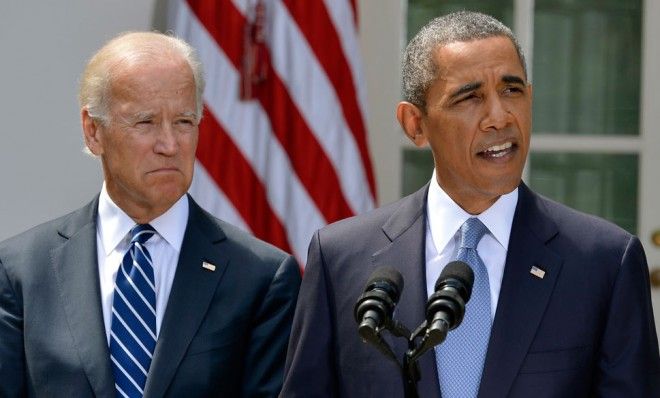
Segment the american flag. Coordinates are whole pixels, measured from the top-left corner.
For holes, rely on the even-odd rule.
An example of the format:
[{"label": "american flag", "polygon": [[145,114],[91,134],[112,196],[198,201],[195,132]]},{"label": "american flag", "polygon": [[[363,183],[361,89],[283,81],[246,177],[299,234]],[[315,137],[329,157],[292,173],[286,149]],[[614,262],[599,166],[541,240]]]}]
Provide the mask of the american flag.
[{"label": "american flag", "polygon": [[330,222],[373,209],[376,199],[376,186],[368,148],[365,115],[365,89],[358,42],[356,0],[178,0],[171,3],[168,16],[170,29],[197,49],[205,69],[207,85],[204,97],[205,113],[200,128],[195,175],[190,193],[208,211],[295,255],[304,264],[310,239],[315,230]]}]

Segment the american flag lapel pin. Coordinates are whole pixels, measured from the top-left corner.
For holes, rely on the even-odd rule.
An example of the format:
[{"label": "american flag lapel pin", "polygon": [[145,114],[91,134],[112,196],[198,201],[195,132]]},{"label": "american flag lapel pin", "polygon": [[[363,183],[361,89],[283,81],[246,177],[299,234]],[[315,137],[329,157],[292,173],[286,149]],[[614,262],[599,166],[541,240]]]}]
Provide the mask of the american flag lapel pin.
[{"label": "american flag lapel pin", "polygon": [[216,266],[208,262],[204,261],[203,260],[202,267],[203,268],[207,270],[212,271],[212,272],[216,270]]},{"label": "american flag lapel pin", "polygon": [[546,272],[542,269],[538,267],[534,266],[532,266],[530,270],[530,273],[536,277],[540,279],[543,279],[545,275]]}]

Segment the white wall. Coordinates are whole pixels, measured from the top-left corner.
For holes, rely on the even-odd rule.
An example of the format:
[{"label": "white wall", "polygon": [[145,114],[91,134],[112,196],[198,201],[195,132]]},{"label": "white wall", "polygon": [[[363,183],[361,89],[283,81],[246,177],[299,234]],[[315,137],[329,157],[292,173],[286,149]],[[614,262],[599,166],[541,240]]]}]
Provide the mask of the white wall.
[{"label": "white wall", "polygon": [[114,0],[110,1],[68,0],[64,1],[48,0],[3,0],[0,4],[0,164],[0,241],[8,237],[46,220],[70,211],[89,201],[100,188],[102,179],[98,162],[82,153],[82,140],[76,95],[78,77],[88,57],[108,39],[122,31],[150,29],[155,0]]},{"label": "white wall", "polygon": [[381,205],[399,199],[401,190],[401,145],[407,141],[395,117],[395,108],[400,99],[400,66],[402,51],[406,37],[405,10],[406,0],[360,0],[359,5],[360,27],[360,35],[368,98],[367,123],[369,134],[369,141],[378,187],[378,201]]}]

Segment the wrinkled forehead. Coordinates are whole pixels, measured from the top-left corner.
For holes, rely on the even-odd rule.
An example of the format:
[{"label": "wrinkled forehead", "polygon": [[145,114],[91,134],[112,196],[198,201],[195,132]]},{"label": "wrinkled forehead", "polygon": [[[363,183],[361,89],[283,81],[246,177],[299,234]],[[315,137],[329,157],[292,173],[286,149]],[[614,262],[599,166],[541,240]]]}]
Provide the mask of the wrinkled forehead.
[{"label": "wrinkled forehead", "polygon": [[128,77],[133,78],[147,75],[149,76],[171,70],[175,70],[182,75],[186,75],[193,80],[193,73],[191,68],[186,59],[181,54],[164,48],[163,52],[155,53],[152,51],[135,51],[131,53],[117,55],[110,60],[108,70],[112,81]]},{"label": "wrinkled forehead", "polygon": [[111,97],[127,93],[145,96],[152,95],[158,92],[170,92],[173,94],[179,91],[190,89],[194,90],[194,77],[191,69],[187,62],[183,59],[169,58],[171,59],[163,59],[162,62],[154,62],[147,59],[124,61],[113,66],[113,71],[109,80],[110,93]]},{"label": "wrinkled forehead", "polygon": [[433,53],[433,60],[436,71],[436,78],[443,79],[454,77],[464,76],[464,78],[477,77],[484,74],[507,75],[517,76],[526,81],[524,69],[520,58],[512,41],[507,36],[494,36],[488,38],[465,41],[455,41],[437,46]]}]

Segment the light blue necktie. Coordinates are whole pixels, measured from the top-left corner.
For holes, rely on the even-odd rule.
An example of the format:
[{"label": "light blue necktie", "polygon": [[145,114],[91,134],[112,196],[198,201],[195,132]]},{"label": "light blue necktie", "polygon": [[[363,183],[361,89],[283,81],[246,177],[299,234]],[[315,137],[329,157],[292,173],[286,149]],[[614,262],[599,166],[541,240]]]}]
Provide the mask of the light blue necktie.
[{"label": "light blue necktie", "polygon": [[152,261],[144,243],[155,234],[155,230],[149,224],[135,225],[131,232],[131,244],[123,259],[116,276],[112,308],[110,351],[112,365],[115,381],[115,386],[118,397],[142,397],[156,342],[156,299]]},{"label": "light blue necktie", "polygon": [[472,398],[477,396],[479,389],[491,328],[491,304],[488,272],[476,249],[478,243],[488,230],[478,218],[469,218],[460,228],[461,234],[457,260],[466,262],[474,272],[475,278],[471,297],[467,304],[464,318],[461,324],[455,329],[449,332],[445,341],[436,348],[436,357],[440,386],[443,398]]}]

